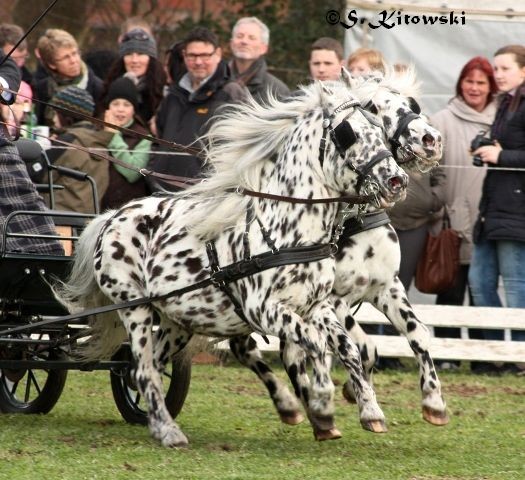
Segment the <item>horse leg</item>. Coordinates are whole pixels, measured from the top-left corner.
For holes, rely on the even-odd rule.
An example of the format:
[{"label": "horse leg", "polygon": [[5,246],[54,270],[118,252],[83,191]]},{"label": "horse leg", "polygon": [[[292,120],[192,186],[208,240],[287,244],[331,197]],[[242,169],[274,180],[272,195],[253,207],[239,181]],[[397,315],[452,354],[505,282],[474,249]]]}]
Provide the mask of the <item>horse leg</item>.
[{"label": "horse leg", "polygon": [[[376,345],[355,320],[351,312],[351,306],[345,300],[340,297],[335,297],[334,304],[336,310],[336,314],[339,321],[345,328],[352,341],[359,350],[364,373],[364,377],[373,388],[373,369],[378,357]],[[348,380],[343,386],[343,395],[348,402],[355,403],[355,394],[351,384]]]},{"label": "horse leg", "polygon": [[404,288],[396,276],[393,284],[386,287],[378,296],[371,300],[375,307],[386,315],[389,320],[400,333],[405,335],[414,354],[419,367],[420,383],[422,394],[422,417],[431,424],[440,426],[448,423],[449,419],[446,409],[446,405],[441,392],[441,385],[432,359],[429,353],[430,339],[430,334],[428,329],[422,322],[418,320],[408,299]]},{"label": "horse leg", "polygon": [[229,339],[230,349],[241,365],[251,369],[263,383],[266,387],[282,422],[291,425],[296,425],[302,422],[304,418],[300,410],[299,404],[296,397],[292,394],[283,382],[279,379],[265,362],[255,340],[250,336],[240,336]]},{"label": "horse leg", "polygon": [[153,360],[154,366],[160,373],[164,373],[167,363],[180,351],[186,346],[192,337],[191,333],[185,330],[181,329],[171,321],[162,316],[160,318],[159,328],[156,330],[153,349]]},{"label": "horse leg", "polygon": [[150,306],[142,306],[119,312],[130,338],[131,350],[137,365],[136,372],[136,383],[138,390],[147,403],[148,417],[148,426],[153,437],[161,442],[164,447],[179,447],[188,445],[188,440],[171,417],[165,405],[160,372],[154,367],[152,326],[154,313]]},{"label": "horse leg", "polygon": [[[286,343],[282,357],[285,368],[294,386],[296,392],[304,406],[313,428],[315,439],[323,440],[340,438],[341,434],[336,428],[333,420],[334,410],[333,400],[334,396],[334,386],[330,376],[330,366],[327,357],[327,344],[325,335],[311,324],[307,323],[298,315],[283,304],[267,304],[265,312],[261,317],[262,326],[264,331],[277,336]],[[305,353],[312,366],[313,374],[311,384],[307,377],[304,359]]]},{"label": "horse leg", "polygon": [[360,423],[364,429],[377,433],[382,433],[387,431],[385,417],[377,402],[375,392],[367,380],[364,371],[361,360],[360,353],[356,345],[352,342],[345,329],[337,319],[325,316],[323,324],[327,332],[328,341],[331,349],[337,355],[349,374],[349,379],[356,403],[359,409]]}]

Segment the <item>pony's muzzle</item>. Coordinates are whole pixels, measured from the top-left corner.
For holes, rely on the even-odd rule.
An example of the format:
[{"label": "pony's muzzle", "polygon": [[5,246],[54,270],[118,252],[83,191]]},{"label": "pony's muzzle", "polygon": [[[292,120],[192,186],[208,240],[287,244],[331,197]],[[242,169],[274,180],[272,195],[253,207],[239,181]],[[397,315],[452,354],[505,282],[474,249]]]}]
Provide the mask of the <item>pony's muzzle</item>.
[{"label": "pony's muzzle", "polygon": [[403,173],[402,174],[391,176],[387,181],[388,188],[393,197],[397,197],[405,191],[408,185],[408,176]]}]

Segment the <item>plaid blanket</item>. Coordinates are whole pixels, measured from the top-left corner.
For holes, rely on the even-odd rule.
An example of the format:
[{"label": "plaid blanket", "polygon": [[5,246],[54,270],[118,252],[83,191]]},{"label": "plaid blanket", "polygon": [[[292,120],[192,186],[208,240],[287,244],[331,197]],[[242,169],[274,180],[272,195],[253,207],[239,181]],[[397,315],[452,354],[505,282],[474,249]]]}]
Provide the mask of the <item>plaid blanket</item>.
[{"label": "plaid blanket", "polygon": [[[7,215],[14,211],[21,210],[45,211],[46,207],[43,200],[38,193],[28,174],[24,163],[20,157],[16,148],[2,137],[0,133],[0,241],[0,254],[3,247],[4,236],[6,227],[5,222]],[[29,238],[8,238],[5,251],[58,255],[64,255],[63,248],[57,240]],[[8,232],[15,233],[56,235],[55,227],[50,217],[30,215],[15,216],[7,226]]]}]

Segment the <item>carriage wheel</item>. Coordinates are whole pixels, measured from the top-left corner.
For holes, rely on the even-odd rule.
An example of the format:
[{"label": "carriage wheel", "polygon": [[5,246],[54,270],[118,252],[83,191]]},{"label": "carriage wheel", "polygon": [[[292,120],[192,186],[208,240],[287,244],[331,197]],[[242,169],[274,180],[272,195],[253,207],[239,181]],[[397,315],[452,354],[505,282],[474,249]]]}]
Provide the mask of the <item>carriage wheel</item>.
[{"label": "carriage wheel", "polygon": [[[124,420],[129,423],[147,425],[147,415],[145,403],[138,391],[131,373],[131,368],[127,368],[124,372],[120,371],[110,371],[111,386],[116,405]],[[176,356],[173,362],[166,369],[163,375],[163,383],[165,394],[165,404],[172,417],[176,419],[183,406],[189,389],[191,377],[191,357],[182,354]],[[131,362],[131,354],[129,346],[123,346],[112,359],[117,360],[126,360]]]},{"label": "carriage wheel", "polygon": [[34,360],[42,362],[42,368],[30,369],[0,369],[0,412],[7,413],[42,414],[48,413],[57,402],[63,390],[67,376],[67,370],[52,370],[44,368],[46,360],[63,360],[67,358],[65,353],[58,350],[42,350],[39,345],[31,345],[21,350],[17,349],[13,352],[3,348],[0,352],[1,357],[7,359],[15,359]]}]

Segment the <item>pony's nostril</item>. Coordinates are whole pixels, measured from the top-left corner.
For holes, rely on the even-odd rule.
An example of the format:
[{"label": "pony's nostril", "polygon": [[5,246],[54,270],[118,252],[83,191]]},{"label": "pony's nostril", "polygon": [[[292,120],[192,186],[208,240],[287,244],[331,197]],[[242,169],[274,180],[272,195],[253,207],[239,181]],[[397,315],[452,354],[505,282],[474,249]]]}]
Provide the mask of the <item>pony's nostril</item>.
[{"label": "pony's nostril", "polygon": [[424,135],[422,139],[425,146],[428,147],[432,147],[435,145],[436,141],[434,137],[430,134],[428,134],[428,133]]}]

